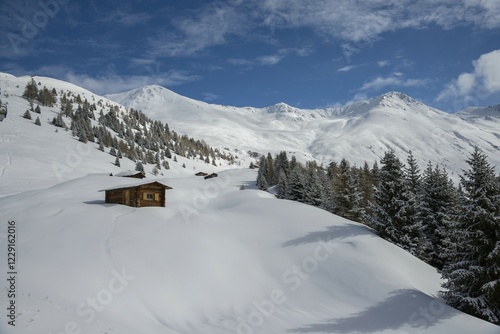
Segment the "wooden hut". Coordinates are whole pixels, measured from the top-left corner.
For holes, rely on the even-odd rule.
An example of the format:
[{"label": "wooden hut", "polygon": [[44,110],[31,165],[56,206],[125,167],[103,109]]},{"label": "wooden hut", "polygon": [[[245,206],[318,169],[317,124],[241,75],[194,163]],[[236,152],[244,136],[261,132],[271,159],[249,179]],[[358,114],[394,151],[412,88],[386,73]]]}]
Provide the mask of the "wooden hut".
[{"label": "wooden hut", "polygon": [[166,190],[171,189],[172,188],[158,181],[149,182],[144,182],[119,186],[101,190],[105,192],[105,203],[121,204],[133,207],[165,207],[166,201]]},{"label": "wooden hut", "polygon": [[199,172],[194,175],[196,176],[207,176],[208,174],[204,172]]},{"label": "wooden hut", "polygon": [[0,105],[0,121],[4,121],[2,120],[7,117],[7,112],[8,114],[7,107],[6,105]]}]

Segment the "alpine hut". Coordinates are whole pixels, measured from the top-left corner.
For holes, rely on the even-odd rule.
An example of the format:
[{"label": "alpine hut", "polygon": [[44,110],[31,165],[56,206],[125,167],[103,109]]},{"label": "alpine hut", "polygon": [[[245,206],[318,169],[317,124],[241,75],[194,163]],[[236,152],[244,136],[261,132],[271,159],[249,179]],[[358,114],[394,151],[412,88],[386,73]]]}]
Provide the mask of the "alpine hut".
[{"label": "alpine hut", "polygon": [[101,190],[105,192],[105,203],[121,204],[133,207],[165,207],[166,203],[166,190],[173,188],[158,181],[141,181],[132,184],[122,185]]}]

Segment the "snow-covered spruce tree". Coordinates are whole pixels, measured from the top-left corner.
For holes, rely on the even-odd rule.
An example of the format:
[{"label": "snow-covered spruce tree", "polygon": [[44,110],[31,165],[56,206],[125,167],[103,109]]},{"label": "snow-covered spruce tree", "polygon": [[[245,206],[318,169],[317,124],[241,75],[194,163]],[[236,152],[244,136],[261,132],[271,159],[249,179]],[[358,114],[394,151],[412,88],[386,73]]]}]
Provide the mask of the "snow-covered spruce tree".
[{"label": "snow-covered spruce tree", "polygon": [[375,184],[373,175],[369,166],[367,162],[365,161],[362,169],[360,172],[360,188],[363,193],[363,207],[367,207],[369,203],[373,201],[373,188]]},{"label": "snow-covered spruce tree", "polygon": [[381,161],[382,166],[379,171],[379,183],[375,190],[374,197],[376,202],[370,207],[374,215],[369,219],[370,223],[376,231],[379,236],[403,248],[401,243],[402,237],[402,228],[403,222],[399,216],[401,210],[406,200],[404,196],[405,190],[405,185],[403,173],[403,165],[392,150],[385,153]]},{"label": "snow-covered spruce tree", "polygon": [[346,159],[342,159],[338,167],[339,169],[336,176],[334,176],[333,183],[333,189],[334,213],[348,219],[356,221],[360,221],[362,216],[363,209],[361,208],[362,196],[359,183],[359,176],[355,167],[351,168],[350,164]]},{"label": "snow-covered spruce tree", "polygon": [[422,224],[420,215],[421,209],[420,191],[421,185],[421,176],[419,167],[411,151],[410,150],[407,161],[407,165],[404,169],[404,181],[403,204],[397,215],[397,219],[400,221],[401,227],[401,235],[400,246],[412,254],[420,258],[424,257],[424,252],[423,247],[424,243],[422,231]]},{"label": "snow-covered spruce tree", "polygon": [[365,216],[365,209],[362,204],[363,200],[363,194],[360,187],[359,178],[359,174],[356,170],[352,170],[351,173],[348,184],[349,194],[350,208],[347,212],[346,218],[357,222],[361,222]]},{"label": "snow-covered spruce tree", "polygon": [[31,78],[31,79],[26,86],[22,96],[23,97],[31,101],[34,99],[36,99],[38,95],[38,88],[34,78]]},{"label": "snow-covered spruce tree", "polygon": [[420,216],[422,220],[422,231],[424,235],[423,253],[421,259],[438,269],[441,270],[446,260],[445,256],[447,252],[446,240],[451,229],[451,222],[454,216],[454,211],[455,207],[458,202],[458,194],[451,179],[449,179],[447,172],[437,166],[434,169],[430,161],[423,175],[421,189],[421,201]]},{"label": "snow-covered spruce tree", "polygon": [[303,196],[303,202],[312,206],[321,207],[323,204],[323,199],[322,195],[323,193],[321,189],[324,186],[319,182],[318,171],[318,166],[314,163],[308,163],[306,168],[307,172],[306,173],[304,186],[303,191],[304,191]]},{"label": "snow-covered spruce tree", "polygon": [[259,168],[256,183],[258,189],[266,191],[269,187],[268,178],[268,172],[267,159],[265,156],[261,156],[260,160],[259,161]]},{"label": "snow-covered spruce tree", "polygon": [[41,126],[41,122],[38,116],[35,121],[35,124],[39,126]]},{"label": "snow-covered spruce tree", "polygon": [[442,276],[446,281],[442,286],[448,290],[443,292],[443,296],[448,304],[462,311],[486,320],[496,324],[500,324],[500,187],[496,179],[494,168],[490,166],[485,155],[477,146],[471,156],[466,160],[469,166],[461,177],[461,185],[464,193],[464,197],[456,225],[451,238],[453,245],[448,260],[443,269]]},{"label": "snow-covered spruce tree", "polygon": [[335,209],[334,196],[335,194],[333,186],[333,181],[328,177],[327,172],[324,168],[321,168],[318,173],[318,178],[321,185],[321,189],[323,201],[322,205],[319,207],[331,213],[335,213]]},{"label": "snow-covered spruce tree", "polygon": [[288,183],[287,194],[286,199],[302,202],[304,201],[304,183],[302,174],[300,168],[297,167],[292,170],[290,176]]},{"label": "snow-covered spruce tree", "polygon": [[277,198],[282,199],[286,199],[287,193],[288,181],[286,176],[285,173],[281,167],[278,174],[279,174],[277,186]]},{"label": "snow-covered spruce tree", "polygon": [[23,116],[23,118],[31,120],[32,118],[31,114],[30,114],[29,110],[26,110]]},{"label": "snow-covered spruce tree", "polygon": [[269,186],[273,186],[276,184],[275,179],[277,182],[277,175],[275,178],[274,160],[270,152],[269,154],[268,152],[266,161],[267,160],[266,164],[267,168],[267,175],[266,179]]},{"label": "snow-covered spruce tree", "polygon": [[274,184],[278,184],[280,175],[280,171],[282,170],[287,178],[289,177],[290,169],[290,164],[289,162],[285,151],[282,151],[275,157],[274,162],[274,178],[273,182]]},{"label": "snow-covered spruce tree", "polygon": [[141,161],[137,161],[135,168],[135,170],[141,172],[145,172],[144,169],[143,165]]},{"label": "snow-covered spruce tree", "polygon": [[118,167],[122,166],[120,165],[120,161],[118,157],[116,157],[114,165]]},{"label": "snow-covered spruce tree", "polygon": [[[340,162],[338,174],[334,177],[333,181],[334,191],[334,197],[335,209],[334,213],[342,217],[346,217],[346,213],[351,209],[349,198],[349,181],[351,173],[350,163],[344,158]],[[332,169],[330,169],[330,175],[334,175]],[[330,168],[333,166],[330,164]]]}]

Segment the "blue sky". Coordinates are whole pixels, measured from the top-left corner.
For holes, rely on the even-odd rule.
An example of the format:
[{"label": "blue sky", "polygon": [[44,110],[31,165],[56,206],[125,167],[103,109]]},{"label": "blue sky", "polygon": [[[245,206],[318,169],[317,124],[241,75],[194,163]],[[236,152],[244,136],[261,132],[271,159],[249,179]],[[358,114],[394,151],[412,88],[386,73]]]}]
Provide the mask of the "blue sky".
[{"label": "blue sky", "polygon": [[451,112],[471,106],[482,106],[500,103],[500,0],[377,0],[363,1],[341,0],[249,0],[203,1],[187,0],[165,1],[131,1],[21,0],[8,2],[4,0],[0,2],[0,71],[18,75],[44,75],[69,81],[100,94],[120,92],[149,84],[158,84],[185,96],[217,104],[264,107],[280,102],[303,108],[316,108],[341,105],[357,100],[370,98],[392,90],[401,91],[429,105]]}]

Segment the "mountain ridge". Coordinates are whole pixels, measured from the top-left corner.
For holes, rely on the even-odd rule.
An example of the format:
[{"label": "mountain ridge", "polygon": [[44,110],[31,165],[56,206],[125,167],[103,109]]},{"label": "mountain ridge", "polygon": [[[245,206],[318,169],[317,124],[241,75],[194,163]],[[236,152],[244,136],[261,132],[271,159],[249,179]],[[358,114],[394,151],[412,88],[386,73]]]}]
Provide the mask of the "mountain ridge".
[{"label": "mountain ridge", "polygon": [[[282,102],[265,108],[224,106],[190,99],[158,85],[145,86],[128,92],[101,97],[78,86],[55,79],[35,76],[36,80],[47,86],[63,87],[81,92],[90,100],[95,99],[114,100],[122,109],[129,108],[141,110],[152,119],[170,124],[180,133],[202,139],[211,146],[230,149],[245,159],[251,159],[247,152],[256,152],[262,154],[285,151],[303,161],[312,160],[327,164],[345,158],[357,165],[362,165],[365,161],[371,164],[380,159],[386,150],[394,150],[403,161],[409,151],[421,162],[431,161],[442,165],[458,180],[458,175],[465,167],[465,159],[475,146],[481,147],[490,158],[494,165],[500,165],[498,150],[500,138],[497,134],[500,123],[500,117],[478,115],[474,117],[466,117],[473,112],[468,110],[458,114],[450,114],[428,106],[401,92],[388,92],[368,101],[359,101],[345,106],[319,109],[300,109]],[[15,85],[24,86],[30,77],[16,77],[6,74],[0,75],[7,90],[17,90],[20,97],[23,87],[15,89]],[[480,110],[496,110],[494,105]]]},{"label": "mountain ridge", "polygon": [[[139,108],[154,118],[176,123],[187,133],[203,134],[208,142],[218,146],[228,144],[227,137],[232,145],[246,151],[265,153],[276,153],[283,149],[303,159],[314,159],[324,163],[345,158],[359,165],[367,161],[371,163],[381,158],[385,150],[395,150],[401,159],[406,159],[406,154],[411,150],[420,161],[431,161],[441,164],[456,175],[465,167],[463,160],[476,145],[484,149],[496,165],[500,164],[496,148],[500,146],[500,142],[495,133],[495,127],[500,125],[500,118],[479,122],[466,117],[464,113],[452,114],[430,107],[402,92],[391,91],[365,101],[358,101],[344,106],[314,109],[300,109],[282,102],[264,108],[223,106],[201,102],[190,108],[186,106],[194,100],[178,95],[181,100],[185,101],[183,114],[175,110],[175,106],[183,103],[176,100],[175,104],[159,106],[144,99],[140,101],[127,98],[134,90],[111,96],[117,102],[130,107]],[[193,126],[200,119],[204,121],[203,128]]]}]

